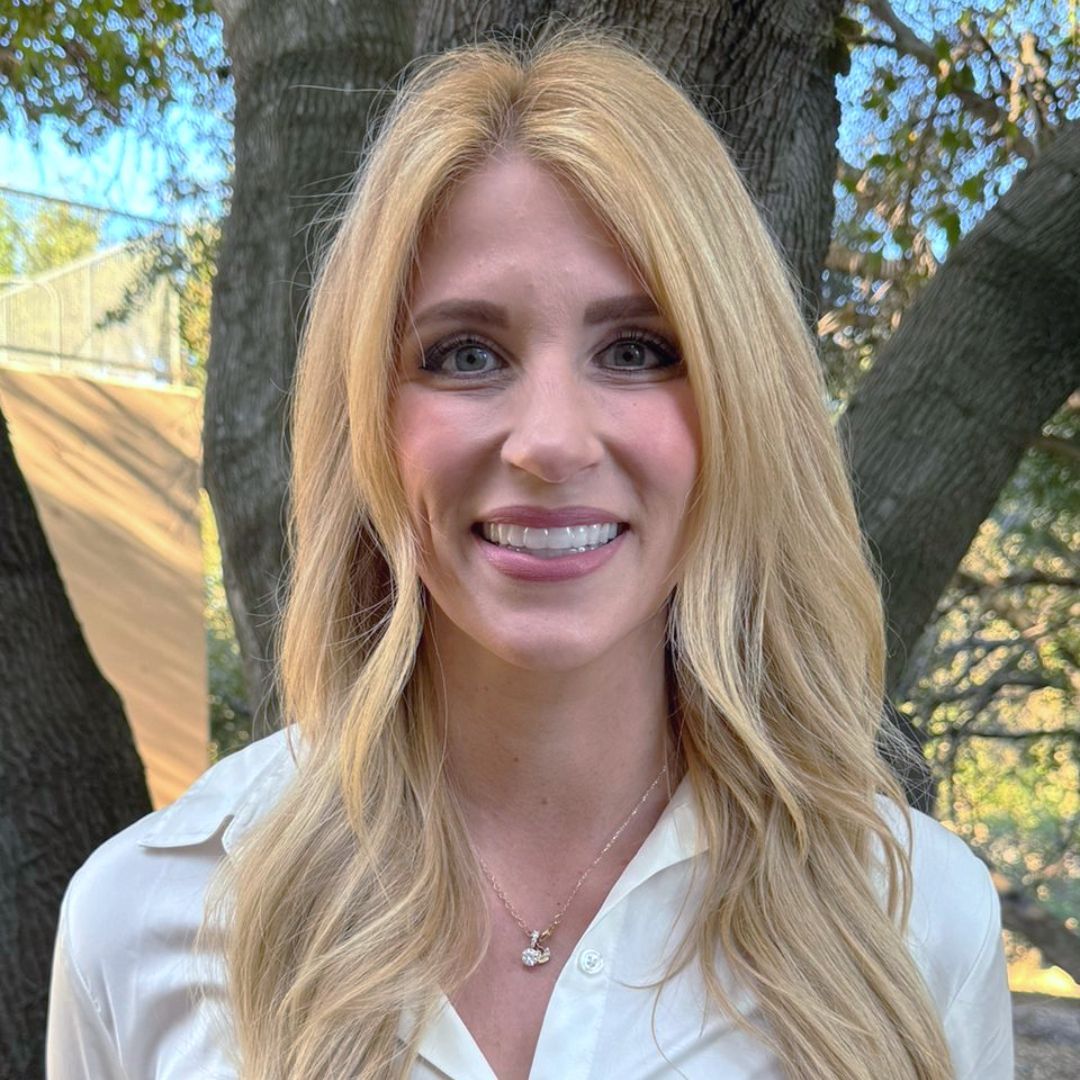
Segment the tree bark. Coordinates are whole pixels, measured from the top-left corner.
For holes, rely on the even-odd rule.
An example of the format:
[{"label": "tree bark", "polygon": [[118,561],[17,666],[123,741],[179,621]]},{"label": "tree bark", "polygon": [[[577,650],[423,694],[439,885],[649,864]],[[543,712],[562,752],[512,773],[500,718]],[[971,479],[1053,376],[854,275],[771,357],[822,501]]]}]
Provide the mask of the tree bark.
[{"label": "tree bark", "polygon": [[[285,411],[310,268],[311,229],[357,163],[374,94],[349,91],[379,88],[412,56],[413,29],[410,6],[323,0],[219,0],[236,87],[236,167],[233,199],[223,238],[212,309],[212,342],[206,399],[205,478],[219,526],[227,591],[244,659],[254,714],[263,730],[273,726],[277,712],[272,683],[273,628],[282,598],[284,570],[282,528],[288,471]],[[801,285],[809,319],[816,311],[820,265],[828,246],[839,115],[830,65],[839,0],[801,4],[717,5],[698,9],[688,22],[685,4],[610,3],[596,6],[600,23],[638,28],[640,42],[664,68],[693,89],[706,115],[719,124]],[[475,4],[428,5],[414,35],[420,52],[435,50],[477,30]],[[483,13],[488,26],[530,21],[554,9],[575,13],[580,3],[490,4]]]},{"label": "tree bark", "polygon": [[[1080,380],[1080,123],[1062,128],[1051,146],[953,250],[947,262],[913,304],[859,388],[841,423],[842,436],[849,447],[861,522],[880,567],[889,624],[888,685],[890,692],[903,680],[907,663],[947,584],[1025,451]],[[1002,896],[1003,924],[1036,945],[1047,958],[1080,979],[1080,937],[1019,889]],[[919,779],[908,776],[912,803],[929,811]],[[921,735],[896,713],[912,742],[921,743]]]},{"label": "tree bark", "polygon": [[821,271],[829,244],[834,206],[833,188],[837,167],[836,143],[840,114],[835,88],[835,25],[843,0],[769,0],[750,4],[728,0],[691,6],[679,0],[599,0],[586,4],[576,0],[495,0],[482,6],[485,23],[478,26],[475,0],[429,0],[419,8],[416,32],[416,53],[434,52],[475,37],[479,28],[496,26],[511,30],[553,13],[575,17],[587,12],[598,26],[618,30],[682,86],[721,134],[773,234],[780,255],[792,267],[808,322],[817,322]]},{"label": "tree bark", "polygon": [[886,595],[890,629],[889,688],[896,686],[942,592],[1025,451],[1080,380],[1080,124],[1074,123],[1061,130],[1053,143],[950,254],[946,264],[914,302],[858,390],[842,421],[842,434],[850,449],[861,522],[879,563]]},{"label": "tree bark", "polygon": [[1019,933],[1038,948],[1045,963],[1059,967],[1080,984],[1080,936],[1057,918],[1049,913],[1046,907],[1020,888],[1007,888],[1000,896],[1002,907],[1002,920],[1006,927]]},{"label": "tree bark", "polygon": [[0,1076],[25,1079],[44,1075],[44,1036],[51,961],[61,895],[74,871],[100,843],[151,809],[143,772],[118,695],[97,669],[83,638],[10,443],[6,422],[0,413],[0,747],[0,952],[4,967],[0,988]]},{"label": "tree bark", "polygon": [[[496,0],[481,6],[462,0],[426,0],[413,27],[404,5],[342,0],[220,0],[236,84],[236,175],[214,293],[206,417],[206,480],[218,519],[229,595],[257,714],[276,717],[270,679],[271,639],[282,582],[282,523],[289,458],[283,411],[293,372],[297,332],[309,275],[307,237],[325,198],[354,170],[373,95],[340,91],[379,87],[416,52],[433,52],[496,25],[509,29],[555,11],[576,16],[587,9],[600,25],[620,27],[688,91],[724,137],[798,282],[808,320],[813,321],[831,225],[839,111],[834,89],[840,0],[687,5],[669,0]],[[842,428],[851,450],[861,517],[882,566],[892,635],[889,683],[891,687],[938,597],[1022,453],[1077,380],[1077,218],[1075,133],[1064,135],[960,245],[909,314],[850,407]]]},{"label": "tree bark", "polygon": [[289,462],[286,416],[300,326],[317,249],[333,230],[336,198],[345,192],[358,164],[369,119],[379,91],[408,62],[412,30],[410,4],[356,0],[223,0],[218,6],[223,16],[236,93],[234,186],[230,211],[224,227],[211,313],[212,340],[205,403],[204,476],[220,532],[225,585],[244,661],[253,714],[261,735],[276,726],[277,705],[273,690],[273,631],[284,587],[283,523]]}]

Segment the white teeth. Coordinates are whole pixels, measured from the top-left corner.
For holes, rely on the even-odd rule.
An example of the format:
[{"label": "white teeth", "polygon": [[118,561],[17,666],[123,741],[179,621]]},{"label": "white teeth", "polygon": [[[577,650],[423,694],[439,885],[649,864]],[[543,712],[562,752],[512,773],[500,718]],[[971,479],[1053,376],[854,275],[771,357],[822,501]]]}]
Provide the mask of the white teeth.
[{"label": "white teeth", "polygon": [[481,532],[485,539],[500,546],[525,550],[537,554],[563,554],[576,553],[602,546],[618,536],[618,525],[612,522],[589,525],[547,528],[527,527],[511,524],[482,523]]}]

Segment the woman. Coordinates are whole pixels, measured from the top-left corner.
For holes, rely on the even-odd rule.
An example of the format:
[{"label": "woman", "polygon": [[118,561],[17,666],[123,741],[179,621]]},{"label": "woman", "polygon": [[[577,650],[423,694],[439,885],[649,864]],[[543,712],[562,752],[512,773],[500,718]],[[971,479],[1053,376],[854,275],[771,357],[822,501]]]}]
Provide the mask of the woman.
[{"label": "woman", "polygon": [[291,593],[283,623],[281,681],[293,752],[281,733],[218,764],[181,800],[109,841],[76,876],[64,904],[54,975],[49,1048],[52,1076],[432,1077],[755,1077],[997,1080],[1011,1076],[1011,1035],[997,900],[986,871],[957,838],[906,806],[875,746],[882,706],[882,606],[863,550],[813,351],[777,257],[719,140],[682,94],[638,56],[599,34],[558,31],[520,52],[492,44],[459,49],[423,64],[398,95],[371,149],[316,289],[294,396]]}]

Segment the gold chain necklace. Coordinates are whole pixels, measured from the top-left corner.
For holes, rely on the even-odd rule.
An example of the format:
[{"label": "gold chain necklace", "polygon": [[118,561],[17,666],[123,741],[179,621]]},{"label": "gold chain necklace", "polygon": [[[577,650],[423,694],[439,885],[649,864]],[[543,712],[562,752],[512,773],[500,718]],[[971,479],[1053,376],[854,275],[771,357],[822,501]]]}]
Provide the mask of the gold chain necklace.
[{"label": "gold chain necklace", "polygon": [[668,771],[666,763],[638,801],[628,816],[619,826],[590,865],[582,872],[570,893],[546,928],[542,930],[531,930],[500,886],[482,856],[477,852],[478,860],[495,893],[518,925],[529,938],[529,944],[521,954],[521,961],[525,967],[529,968],[548,963],[551,949],[543,944],[557,927],[586,879],[594,868],[615,843]]}]

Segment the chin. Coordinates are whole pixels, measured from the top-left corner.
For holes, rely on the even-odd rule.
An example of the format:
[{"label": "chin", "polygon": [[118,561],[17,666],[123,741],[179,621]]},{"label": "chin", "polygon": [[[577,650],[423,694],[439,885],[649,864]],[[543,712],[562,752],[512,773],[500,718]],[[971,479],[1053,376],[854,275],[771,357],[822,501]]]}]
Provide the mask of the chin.
[{"label": "chin", "polygon": [[574,635],[549,636],[532,634],[526,638],[516,641],[503,638],[497,641],[482,641],[485,648],[504,663],[528,672],[549,672],[553,674],[565,674],[586,666],[609,651],[617,643],[592,640],[584,641]]}]

